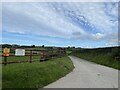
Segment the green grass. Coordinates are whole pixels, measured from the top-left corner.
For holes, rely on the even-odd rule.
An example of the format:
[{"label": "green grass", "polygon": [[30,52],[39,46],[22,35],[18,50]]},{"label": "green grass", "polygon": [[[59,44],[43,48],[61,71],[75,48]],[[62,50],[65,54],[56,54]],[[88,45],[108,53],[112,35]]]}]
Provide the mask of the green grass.
[{"label": "green grass", "polygon": [[[30,56],[8,56],[7,59],[8,62],[19,61],[25,61],[30,60]],[[32,59],[35,60],[40,60],[40,56],[32,56]],[[4,57],[2,57],[2,61],[4,62]]]},{"label": "green grass", "polygon": [[34,62],[30,64],[31,63],[24,63],[10,64],[6,66],[3,65],[2,70],[2,82],[3,88],[41,88],[53,82],[69,73],[69,72],[73,70],[74,67],[70,59],[66,56],[61,58],[52,59],[48,61],[42,62]]},{"label": "green grass", "polygon": [[74,55],[80,58],[93,62],[103,65],[117,69],[119,69],[120,70],[119,64],[120,66],[120,60],[115,60],[115,57],[114,59],[110,53],[98,53],[100,54],[92,53],[86,53],[88,52],[84,53],[80,53],[76,52],[78,53],[74,53]]},{"label": "green grass", "polygon": [[69,55],[73,52],[71,50],[67,50],[66,53],[68,55]]}]

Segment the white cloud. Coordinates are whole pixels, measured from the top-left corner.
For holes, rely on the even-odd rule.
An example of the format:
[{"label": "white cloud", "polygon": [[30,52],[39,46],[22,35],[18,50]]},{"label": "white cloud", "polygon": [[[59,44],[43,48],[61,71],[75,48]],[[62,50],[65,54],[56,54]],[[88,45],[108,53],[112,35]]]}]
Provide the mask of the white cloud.
[{"label": "white cloud", "polygon": [[73,38],[84,40],[106,40],[109,42],[114,41],[112,40],[117,40],[117,37],[111,37],[110,35],[115,32],[116,33],[115,36],[118,32],[117,8],[118,9],[117,3],[113,4],[109,2],[110,3],[79,3],[75,2],[69,3],[71,2],[67,3],[3,3],[3,30],[5,30],[9,32],[22,33],[30,33],[45,36],[56,37],[68,39]]},{"label": "white cloud", "polygon": [[[3,9],[6,11],[3,11],[3,14],[11,13],[11,15],[4,17],[3,15],[3,18],[8,18],[7,20],[5,19],[4,21],[5,23],[6,26],[4,27],[9,27],[9,29],[6,29],[10,32],[16,31],[17,32],[23,32],[28,33],[26,32],[31,32],[30,28],[34,29],[34,31],[33,33],[37,32],[35,33],[37,34],[50,36],[61,37],[66,37],[66,38],[70,36],[72,32],[77,31],[81,31],[79,32],[84,33],[84,31],[80,28],[67,21],[64,17],[60,17],[58,13],[53,12],[49,7],[46,7],[46,3],[44,4],[34,4],[30,3],[26,4],[19,3],[15,3],[11,4],[5,4],[3,7]],[[33,23],[28,21],[32,20],[35,22]],[[19,15],[16,17],[14,17],[14,15]],[[22,19],[23,16],[27,18]],[[17,27],[20,28],[22,29],[17,29]],[[19,18],[21,17],[21,19],[17,19]],[[8,25],[6,25],[6,24],[10,24]],[[11,20],[13,19],[14,21]],[[13,13],[13,17],[12,15]],[[17,24],[19,25],[16,25]],[[17,30],[14,30],[15,29]]]},{"label": "white cloud", "polygon": [[94,48],[90,46],[85,46],[84,48],[89,49]]},{"label": "white cloud", "polygon": [[118,2],[120,0],[1,0],[1,2]]},{"label": "white cloud", "polygon": [[92,37],[94,40],[99,40],[103,38],[104,36],[104,34],[98,33],[97,34],[93,34]]}]

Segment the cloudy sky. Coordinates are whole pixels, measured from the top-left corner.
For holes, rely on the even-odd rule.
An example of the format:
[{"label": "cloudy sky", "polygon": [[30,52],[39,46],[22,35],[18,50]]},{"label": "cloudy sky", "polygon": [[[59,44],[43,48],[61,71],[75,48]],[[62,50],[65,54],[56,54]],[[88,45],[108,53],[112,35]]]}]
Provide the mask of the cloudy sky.
[{"label": "cloudy sky", "polygon": [[91,48],[97,47],[116,46],[118,43],[118,3],[116,2],[87,2],[37,2],[33,3],[27,2],[25,3],[21,2],[4,2],[2,5],[2,43],[18,44],[25,45],[31,45],[36,44],[34,45],[39,45],[58,46],[66,46],[87,47],[93,47]]}]

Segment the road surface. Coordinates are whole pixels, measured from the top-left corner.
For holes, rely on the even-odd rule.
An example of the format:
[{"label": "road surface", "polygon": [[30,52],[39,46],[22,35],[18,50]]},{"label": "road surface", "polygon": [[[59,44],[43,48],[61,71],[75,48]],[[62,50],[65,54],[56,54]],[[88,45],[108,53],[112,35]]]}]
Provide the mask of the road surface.
[{"label": "road surface", "polygon": [[70,73],[64,77],[51,84],[50,84],[47,86],[43,88],[118,88],[118,70],[104,66],[97,64],[81,59],[78,58],[74,56],[70,56],[70,58],[72,61],[75,67],[75,69]]}]

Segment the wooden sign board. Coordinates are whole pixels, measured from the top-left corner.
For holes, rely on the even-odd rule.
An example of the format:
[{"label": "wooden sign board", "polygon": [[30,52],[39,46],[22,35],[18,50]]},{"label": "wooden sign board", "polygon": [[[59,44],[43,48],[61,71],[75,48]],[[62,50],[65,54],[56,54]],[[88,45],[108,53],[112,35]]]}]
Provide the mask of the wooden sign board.
[{"label": "wooden sign board", "polygon": [[15,52],[15,56],[25,56],[25,49],[16,49]]},{"label": "wooden sign board", "polygon": [[10,49],[6,48],[4,48],[3,51],[3,55],[5,56],[9,56],[10,54]]}]

